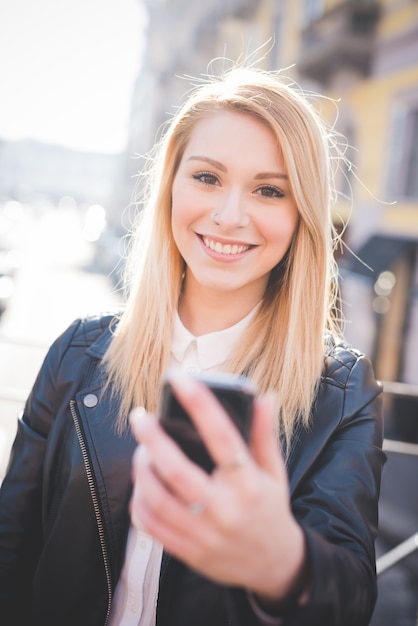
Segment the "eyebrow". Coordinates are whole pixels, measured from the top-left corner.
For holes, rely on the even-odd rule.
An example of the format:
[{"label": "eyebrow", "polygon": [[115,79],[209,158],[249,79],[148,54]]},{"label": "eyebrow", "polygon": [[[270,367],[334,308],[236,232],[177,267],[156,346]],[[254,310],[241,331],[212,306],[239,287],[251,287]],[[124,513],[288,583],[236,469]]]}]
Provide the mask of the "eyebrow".
[{"label": "eyebrow", "polygon": [[257,174],[254,179],[261,180],[273,178],[277,178],[281,179],[288,180],[288,175],[278,172],[264,172]]},{"label": "eyebrow", "polygon": [[191,156],[187,159],[188,161],[195,160],[202,161],[206,162],[215,167],[219,169],[225,173],[227,172],[227,168],[220,162],[209,157],[197,155],[195,156]]},{"label": "eyebrow", "polygon": [[[227,168],[220,162],[209,157],[200,155],[192,155],[187,160],[189,161],[194,160],[207,162],[209,164],[215,167],[225,173],[227,172]],[[254,178],[257,180],[263,180],[273,178],[288,180],[288,176],[286,174],[278,172],[262,172],[257,174]]]}]

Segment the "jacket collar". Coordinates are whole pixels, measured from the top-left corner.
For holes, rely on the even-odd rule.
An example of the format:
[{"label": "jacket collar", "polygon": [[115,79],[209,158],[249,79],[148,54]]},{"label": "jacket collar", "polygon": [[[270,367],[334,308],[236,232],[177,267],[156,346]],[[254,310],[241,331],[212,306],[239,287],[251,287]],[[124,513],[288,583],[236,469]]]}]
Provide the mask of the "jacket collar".
[{"label": "jacket collar", "polygon": [[86,351],[88,355],[101,360],[104,356],[112,340],[115,327],[115,325],[110,326],[106,327],[96,340],[88,347]]}]

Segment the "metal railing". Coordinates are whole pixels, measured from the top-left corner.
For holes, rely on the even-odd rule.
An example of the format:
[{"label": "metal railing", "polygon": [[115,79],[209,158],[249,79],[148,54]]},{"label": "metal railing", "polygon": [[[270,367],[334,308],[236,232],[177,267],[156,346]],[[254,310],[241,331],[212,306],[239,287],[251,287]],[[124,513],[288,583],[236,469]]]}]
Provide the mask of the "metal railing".
[{"label": "metal railing", "polygon": [[[417,531],[411,536],[406,539],[389,551],[376,559],[376,570],[378,575],[408,556],[418,549],[418,519],[417,521]],[[418,385],[388,381],[382,381],[384,393],[391,396],[400,397],[408,397],[418,399]],[[418,457],[418,444],[389,439],[384,439],[383,448],[386,452],[391,452]]]},{"label": "metal railing", "polygon": [[418,549],[418,530],[416,533],[380,557],[376,561],[376,570],[378,576],[381,573]]}]

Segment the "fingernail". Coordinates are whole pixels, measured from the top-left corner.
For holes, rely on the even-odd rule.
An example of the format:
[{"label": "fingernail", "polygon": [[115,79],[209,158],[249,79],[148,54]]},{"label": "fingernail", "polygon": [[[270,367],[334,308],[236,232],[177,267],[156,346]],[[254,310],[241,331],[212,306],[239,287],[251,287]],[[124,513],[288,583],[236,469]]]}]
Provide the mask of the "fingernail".
[{"label": "fingernail", "polygon": [[277,393],[274,391],[269,391],[264,395],[266,403],[270,406],[271,410],[276,411],[278,406],[279,397]]},{"label": "fingernail", "polygon": [[146,425],[146,411],[144,407],[136,407],[130,412],[129,417],[129,421],[136,434],[141,434],[144,429]]}]

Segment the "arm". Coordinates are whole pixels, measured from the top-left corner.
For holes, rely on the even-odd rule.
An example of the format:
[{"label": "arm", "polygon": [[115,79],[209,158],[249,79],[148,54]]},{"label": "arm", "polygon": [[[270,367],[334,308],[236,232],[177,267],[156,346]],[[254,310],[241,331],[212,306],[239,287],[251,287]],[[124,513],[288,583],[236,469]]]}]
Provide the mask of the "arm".
[{"label": "arm", "polygon": [[50,348],[18,423],[18,429],[11,453],[8,469],[0,491],[0,622],[11,626],[28,622],[26,613],[29,609],[32,580],[42,544],[42,530],[43,462],[47,444],[47,439],[54,415],[55,378],[60,364],[60,358],[67,346],[73,332],[73,327]]},{"label": "arm", "polygon": [[378,501],[382,468],[385,458],[382,449],[382,417],[381,396],[375,396],[363,406],[365,395],[363,383],[370,375],[370,365],[361,359],[353,369],[350,379],[345,391],[343,419],[315,462],[295,491],[292,498],[292,510],[304,531],[308,555],[312,571],[312,587],[306,613],[320,622],[330,624],[368,624],[374,607],[376,595],[375,553],[374,544],[377,532]]},{"label": "arm", "polygon": [[[284,624],[364,625],[369,623],[376,596],[376,584],[374,543],[377,531],[377,511],[381,473],[385,457],[381,450],[383,435],[381,397],[369,362],[362,358],[356,362],[342,388],[333,380],[328,380],[321,389],[311,432],[304,435],[296,446],[294,463],[290,462],[291,473],[298,478],[292,481],[292,512],[304,532],[308,563],[311,574],[311,582],[305,606],[299,606],[292,601],[282,613]],[[330,406],[335,414],[341,412],[341,418],[337,428],[328,429],[327,438],[323,436],[331,419]]]}]

